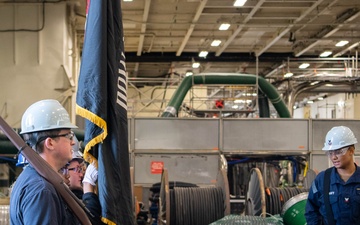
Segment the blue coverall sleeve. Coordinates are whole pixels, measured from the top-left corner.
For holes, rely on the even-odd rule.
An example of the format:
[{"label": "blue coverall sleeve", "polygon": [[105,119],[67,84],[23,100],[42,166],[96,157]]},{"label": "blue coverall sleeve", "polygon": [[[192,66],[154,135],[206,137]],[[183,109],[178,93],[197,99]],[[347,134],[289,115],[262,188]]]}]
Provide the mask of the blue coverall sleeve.
[{"label": "blue coverall sleeve", "polygon": [[89,192],[84,194],[82,198],[82,199],[85,205],[94,216],[94,218],[91,222],[94,224],[92,225],[101,225],[106,224],[101,221],[101,205],[98,197],[96,194]]},{"label": "blue coverall sleeve", "polygon": [[39,192],[34,192],[33,196],[28,195],[26,199],[23,199],[23,213],[24,219],[23,217],[24,224],[41,225],[56,224],[60,224],[59,217],[61,218],[63,212],[60,211],[61,207],[61,202],[57,200],[59,199],[56,193],[53,193],[49,190],[43,190]]},{"label": "blue coverall sleeve", "polygon": [[305,210],[305,216],[307,223],[307,225],[322,225],[323,223],[322,216],[320,212],[321,202],[319,201],[321,198],[321,193],[319,192],[318,179],[315,179],[313,182],[309,191],[308,197]]}]

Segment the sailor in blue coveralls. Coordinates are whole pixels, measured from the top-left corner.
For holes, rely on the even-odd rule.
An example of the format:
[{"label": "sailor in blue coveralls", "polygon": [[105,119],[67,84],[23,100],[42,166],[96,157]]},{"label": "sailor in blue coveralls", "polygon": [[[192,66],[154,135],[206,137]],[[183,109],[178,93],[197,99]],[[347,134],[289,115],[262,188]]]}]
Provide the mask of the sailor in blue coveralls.
[{"label": "sailor in blue coveralls", "polygon": [[[21,133],[25,141],[57,172],[72,159],[72,147],[74,144],[74,133],[70,130],[77,127],[70,122],[69,115],[60,103],[55,100],[43,100],[33,104],[27,109],[23,115],[21,123]],[[17,179],[11,193],[10,200],[10,223],[13,225],[20,225],[24,224],[29,225],[45,224],[70,225],[80,223],[75,215],[56,190],[54,186],[50,183],[36,171],[32,165],[26,166]]]},{"label": "sailor in blue coveralls", "polygon": [[353,225],[360,224],[360,169],[354,162],[355,144],[358,142],[353,133],[348,127],[342,126],[338,126],[332,128],[326,135],[324,146],[322,150],[324,150],[334,165],[330,170],[329,186],[328,198],[330,207],[326,208],[324,187],[325,171],[320,172],[315,179],[310,188],[306,207],[305,214],[307,225],[327,225],[331,224],[340,225]]}]

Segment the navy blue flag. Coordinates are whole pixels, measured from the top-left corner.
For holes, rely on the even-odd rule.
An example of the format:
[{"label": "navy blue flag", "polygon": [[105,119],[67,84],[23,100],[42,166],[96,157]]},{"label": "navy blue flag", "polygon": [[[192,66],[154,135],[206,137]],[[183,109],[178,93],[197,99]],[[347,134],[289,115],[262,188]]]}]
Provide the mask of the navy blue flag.
[{"label": "navy blue flag", "polygon": [[91,0],[88,8],[85,31],[85,35],[76,101],[76,113],[85,119],[85,136],[84,141],[86,145],[84,152],[84,159],[88,162],[93,163],[98,169],[98,193],[102,209],[102,221],[108,224],[134,225],[134,214],[132,204],[132,199],[128,142],[127,113],[127,76],[125,72],[125,63],[121,6],[121,0]]}]

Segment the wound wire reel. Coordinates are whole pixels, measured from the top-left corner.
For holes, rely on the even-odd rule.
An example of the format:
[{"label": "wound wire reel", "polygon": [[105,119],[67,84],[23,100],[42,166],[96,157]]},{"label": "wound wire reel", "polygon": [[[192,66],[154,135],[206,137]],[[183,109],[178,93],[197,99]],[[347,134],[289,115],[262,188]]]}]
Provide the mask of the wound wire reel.
[{"label": "wound wire reel", "polygon": [[163,225],[187,225],[191,224],[202,225],[207,225],[222,218],[226,215],[230,214],[230,199],[227,176],[225,170],[219,171],[216,184],[215,186],[198,187],[174,187],[170,189],[167,169],[165,167],[162,173],[159,197],[159,201],[158,224]]}]

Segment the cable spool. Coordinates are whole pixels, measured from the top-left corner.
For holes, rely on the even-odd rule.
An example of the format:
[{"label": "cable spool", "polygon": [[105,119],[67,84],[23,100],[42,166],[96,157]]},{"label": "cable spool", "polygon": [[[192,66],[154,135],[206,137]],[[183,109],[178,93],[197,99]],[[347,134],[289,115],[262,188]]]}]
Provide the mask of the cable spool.
[{"label": "cable spool", "polygon": [[164,224],[169,225],[187,225],[191,224],[202,225],[207,225],[217,220],[222,218],[230,213],[230,201],[226,171],[221,171],[218,175],[216,187],[212,186],[206,187],[173,187],[173,189],[169,189],[168,173],[165,167],[162,174],[159,198],[159,207],[158,222],[160,225]]},{"label": "cable spool", "polygon": [[262,174],[258,168],[253,168],[252,170],[251,168],[247,195],[245,205],[245,214],[248,215],[258,216],[263,215],[265,218],[266,214],[265,189]]},{"label": "cable spool", "polygon": [[159,208],[158,221],[160,225],[165,224],[167,224],[167,220],[169,225],[170,223],[170,196],[169,187],[168,174],[167,169],[164,168],[162,172],[160,189],[159,198]]},{"label": "cable spool", "polygon": [[264,184],[261,172],[258,168],[253,168],[251,171],[246,201],[245,212],[246,215],[261,216],[266,217],[267,214],[273,215],[280,214],[282,208],[286,202],[294,196],[309,190],[305,188],[287,187],[264,187]]},{"label": "cable spool", "polygon": [[289,199],[284,205],[281,212],[281,216],[283,217],[284,224],[287,225],[306,225],[306,220],[304,215],[305,211],[306,203],[308,195],[308,192],[303,192]]},{"label": "cable spool", "polygon": [[230,192],[228,179],[227,175],[227,171],[223,169],[221,169],[217,176],[217,181],[216,186],[221,188],[221,189],[223,192],[224,205],[225,211],[225,215],[229,215],[231,207],[230,206]]}]

